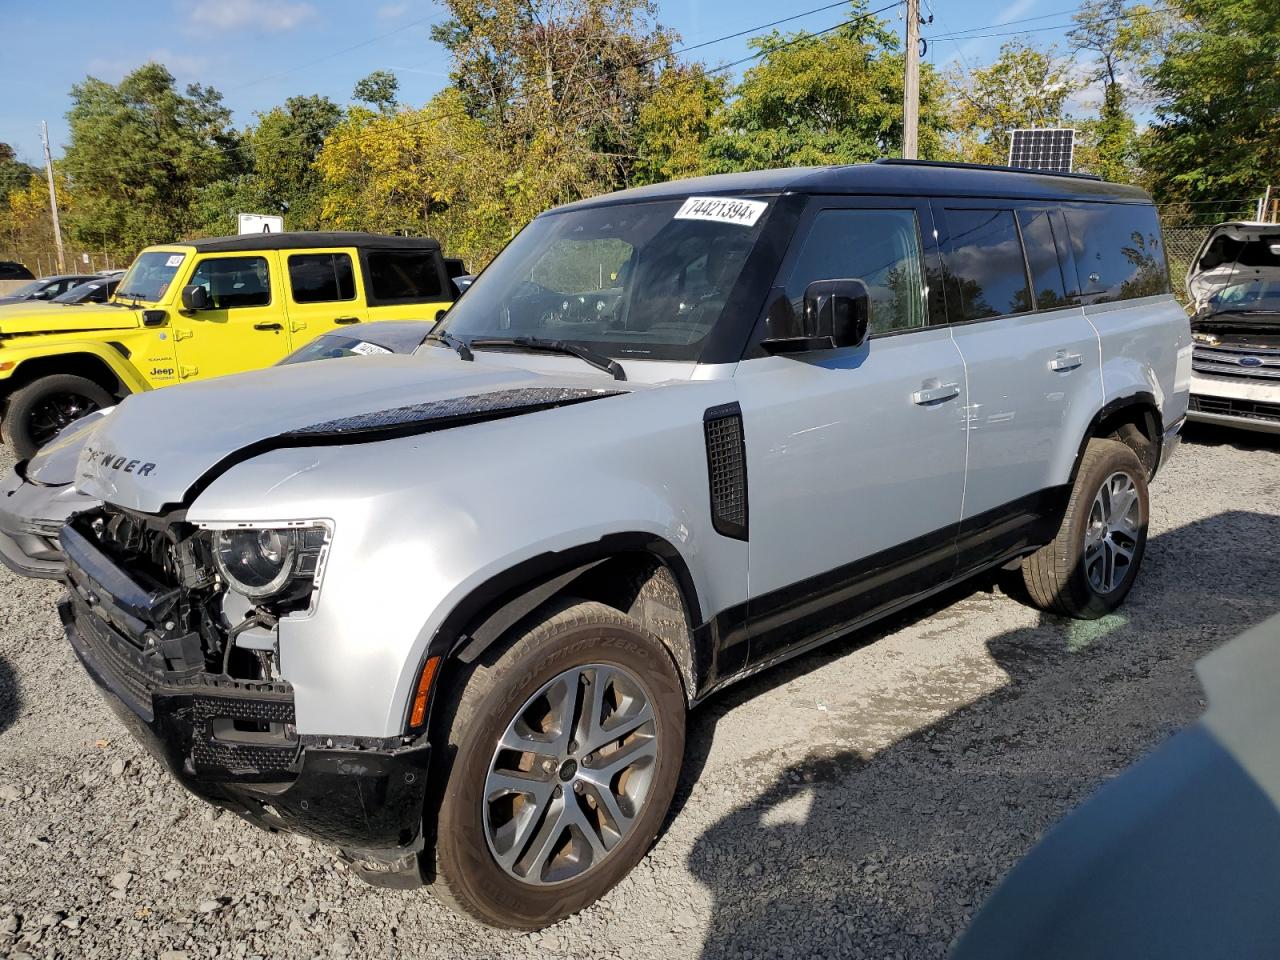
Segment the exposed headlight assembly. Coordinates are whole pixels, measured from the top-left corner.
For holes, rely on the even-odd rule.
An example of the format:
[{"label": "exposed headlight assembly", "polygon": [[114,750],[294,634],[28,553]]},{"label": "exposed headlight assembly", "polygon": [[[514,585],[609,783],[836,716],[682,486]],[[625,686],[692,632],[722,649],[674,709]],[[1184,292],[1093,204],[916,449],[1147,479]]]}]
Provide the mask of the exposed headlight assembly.
[{"label": "exposed headlight assembly", "polygon": [[331,526],[322,520],[271,524],[201,525],[210,531],[212,553],[217,571],[230,588],[252,600],[272,600],[284,602],[306,599],[319,586],[331,533]]}]

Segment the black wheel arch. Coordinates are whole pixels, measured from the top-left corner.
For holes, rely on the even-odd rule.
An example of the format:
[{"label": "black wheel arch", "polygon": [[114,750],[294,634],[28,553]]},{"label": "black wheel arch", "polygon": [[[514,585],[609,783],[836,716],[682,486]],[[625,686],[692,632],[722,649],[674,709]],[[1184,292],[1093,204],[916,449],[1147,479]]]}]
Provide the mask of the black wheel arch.
[{"label": "black wheel arch", "polygon": [[6,402],[12,393],[46,376],[65,374],[83,377],[97,384],[117,398],[127,395],[131,391],[104,360],[91,353],[69,353],[35,357],[22,361],[8,378],[0,382],[0,394]]},{"label": "black wheel arch", "polygon": [[1131,447],[1147,470],[1149,479],[1153,478],[1161,459],[1164,430],[1163,418],[1154,394],[1148,391],[1138,391],[1109,401],[1095,413],[1080,441],[1067,484],[1068,489],[1074,484],[1086,449],[1090,441],[1097,438],[1117,439]]},{"label": "black wheel arch", "polygon": [[[585,600],[597,600],[634,615],[663,641],[673,659],[684,684],[687,702],[695,702],[699,678],[704,676],[710,652],[700,650],[696,628],[703,620],[694,580],[683,557],[669,541],[650,533],[612,533],[592,542],[533,556],[487,579],[454,606],[429,641],[419,671],[432,656],[444,658],[433,682],[437,687],[448,674],[451,660],[471,664],[502,638],[515,625],[559,598],[570,596]],[[638,589],[655,578],[669,578],[680,599],[679,618],[648,622],[647,604],[627,606],[625,586],[632,584]]]}]

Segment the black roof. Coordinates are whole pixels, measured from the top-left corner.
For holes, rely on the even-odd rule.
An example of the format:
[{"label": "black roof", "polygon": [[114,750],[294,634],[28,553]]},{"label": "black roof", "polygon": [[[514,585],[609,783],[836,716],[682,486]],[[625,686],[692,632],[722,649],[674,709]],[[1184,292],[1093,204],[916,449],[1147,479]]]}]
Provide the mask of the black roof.
[{"label": "black roof", "polygon": [[707,194],[714,195],[773,194],[789,193],[988,197],[1019,199],[1081,200],[1141,203],[1151,203],[1148,193],[1137,187],[1107,182],[1087,175],[1060,174],[972,164],[920,161],[882,160],[873,163],[841,166],[787,168],[690,178],[612,193],[574,203],[558,209],[574,209],[623,202]]},{"label": "black roof", "polygon": [[364,249],[394,249],[439,250],[439,243],[430,237],[405,237],[350,231],[286,231],[277,233],[258,233],[182,241],[180,245],[194,247],[197,251],[210,252],[336,247],[354,247]]}]

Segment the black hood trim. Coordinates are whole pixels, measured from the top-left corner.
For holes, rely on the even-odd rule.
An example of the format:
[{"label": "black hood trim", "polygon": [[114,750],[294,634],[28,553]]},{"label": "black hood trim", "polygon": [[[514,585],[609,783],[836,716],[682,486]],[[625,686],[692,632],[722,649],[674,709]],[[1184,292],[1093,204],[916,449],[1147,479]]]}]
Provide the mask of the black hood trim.
[{"label": "black hood trim", "polygon": [[508,418],[625,394],[626,390],[536,387],[505,390],[410,405],[336,419],[259,440],[237,450],[215,463],[190,485],[179,504],[166,504],[158,513],[187,508],[217,478],[234,466],[276,449],[334,446],[368,443],[419,435],[467,425]]}]

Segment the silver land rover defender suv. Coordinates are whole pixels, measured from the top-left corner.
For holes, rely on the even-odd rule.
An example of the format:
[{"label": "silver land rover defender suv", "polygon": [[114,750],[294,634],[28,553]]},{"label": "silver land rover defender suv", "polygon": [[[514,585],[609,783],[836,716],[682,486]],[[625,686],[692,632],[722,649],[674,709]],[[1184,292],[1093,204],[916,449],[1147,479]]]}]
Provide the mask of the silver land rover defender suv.
[{"label": "silver land rover defender suv", "polygon": [[537,929],[592,903],[640,861],[663,824],[682,764],[686,711],[725,685],[992,567],[1021,567],[1032,603],[1070,617],[1095,618],[1117,607],[1134,584],[1146,544],[1149,481],[1175,444],[1188,402],[1192,342],[1187,317],[1171,295],[1156,210],[1142,191],[1089,178],[930,163],[883,162],[851,167],[781,170],[670,183],[579,202],[539,216],[507,246],[414,354],[277,368],[130,397],[96,430],[77,463],[79,489],[103,504],[73,517],[62,531],[69,596],[60,609],[72,647],[125,723],[193,792],[262,826],[293,830],[338,846],[366,880],[387,885],[429,884],[448,903],[490,924]]}]

